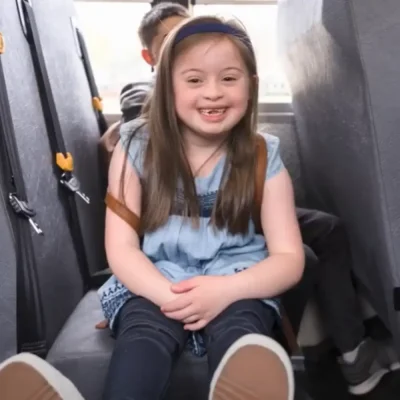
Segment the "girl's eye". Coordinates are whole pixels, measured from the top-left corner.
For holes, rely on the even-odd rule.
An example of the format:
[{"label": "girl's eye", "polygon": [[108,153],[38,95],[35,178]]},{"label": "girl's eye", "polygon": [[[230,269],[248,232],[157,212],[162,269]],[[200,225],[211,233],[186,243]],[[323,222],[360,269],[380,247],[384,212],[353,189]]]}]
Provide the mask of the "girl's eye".
[{"label": "girl's eye", "polygon": [[238,80],[234,77],[230,76],[226,77],[224,77],[224,81],[231,82]]},{"label": "girl's eye", "polygon": [[200,79],[198,78],[192,78],[188,79],[188,82],[191,83],[195,84],[200,83]]}]

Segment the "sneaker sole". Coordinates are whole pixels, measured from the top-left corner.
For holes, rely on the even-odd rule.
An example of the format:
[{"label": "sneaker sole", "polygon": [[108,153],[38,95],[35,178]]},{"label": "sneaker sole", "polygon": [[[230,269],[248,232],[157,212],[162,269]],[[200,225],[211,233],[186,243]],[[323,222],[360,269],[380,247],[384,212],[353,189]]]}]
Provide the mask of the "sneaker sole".
[{"label": "sneaker sole", "polygon": [[1,400],[84,400],[74,385],[58,371],[46,362],[37,357],[27,353],[22,353],[4,362],[0,367],[0,384]]},{"label": "sneaker sole", "polygon": [[293,371],[289,357],[283,348],[275,341],[265,336],[256,334],[250,334],[243,337],[233,344],[228,350],[221,361],[215,373],[211,382],[209,400],[293,400],[294,396],[294,380]]},{"label": "sneaker sole", "polygon": [[395,362],[391,364],[390,367],[390,371],[398,371],[400,368],[400,362]]},{"label": "sneaker sole", "polygon": [[389,367],[389,369],[383,369],[378,371],[373,375],[366,381],[356,386],[349,386],[349,392],[354,395],[365,395],[374,390],[376,386],[378,386],[381,380],[386,374],[400,370],[400,362],[393,362]]},{"label": "sneaker sole", "polygon": [[369,393],[377,387],[381,380],[386,374],[390,372],[390,370],[386,369],[381,369],[376,372],[369,378],[365,381],[358,385],[353,386],[349,386],[348,390],[351,394],[359,396],[365,395]]}]

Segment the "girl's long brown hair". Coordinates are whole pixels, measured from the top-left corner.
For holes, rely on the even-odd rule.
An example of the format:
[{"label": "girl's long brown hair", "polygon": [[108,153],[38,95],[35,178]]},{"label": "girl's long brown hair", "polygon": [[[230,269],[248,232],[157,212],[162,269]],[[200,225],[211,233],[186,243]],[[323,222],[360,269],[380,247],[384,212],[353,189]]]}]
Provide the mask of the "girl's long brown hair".
[{"label": "girl's long brown hair", "polygon": [[258,87],[256,63],[253,53],[240,37],[218,33],[193,34],[174,46],[175,36],[183,26],[204,23],[218,23],[227,24],[242,32],[244,38],[249,38],[244,30],[235,22],[226,22],[216,17],[202,16],[186,20],[170,33],[164,42],[161,56],[159,62],[154,90],[143,110],[142,115],[149,131],[149,141],[145,152],[142,182],[142,199],[141,232],[153,231],[165,224],[175,204],[178,182],[181,182],[184,193],[184,214],[196,223],[199,218],[199,205],[193,175],[186,156],[178,118],[174,106],[172,75],[172,69],[177,55],[204,37],[227,37],[236,45],[246,66],[250,81],[250,92],[248,108],[243,118],[232,130],[227,142],[227,156],[222,180],[210,222],[218,229],[227,228],[231,234],[247,233],[254,201],[255,177],[255,136],[257,120]]}]

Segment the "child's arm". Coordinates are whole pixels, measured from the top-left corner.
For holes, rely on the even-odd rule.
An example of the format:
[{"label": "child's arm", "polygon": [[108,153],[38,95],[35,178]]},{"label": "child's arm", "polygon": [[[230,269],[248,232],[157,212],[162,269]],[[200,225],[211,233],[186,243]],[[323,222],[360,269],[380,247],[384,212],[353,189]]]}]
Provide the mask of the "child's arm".
[{"label": "child's arm", "polygon": [[110,161],[110,157],[114,151],[115,147],[119,140],[120,139],[119,130],[121,123],[122,122],[118,121],[114,123],[113,123],[102,136],[100,139],[99,144],[102,151],[107,155],[107,159],[108,163]]},{"label": "child's arm", "polygon": [[[107,208],[106,215],[105,243],[107,258],[112,271],[120,282],[124,284],[132,293],[144,297],[158,305],[163,304],[177,297],[177,295],[172,293],[170,288],[171,284],[156,268],[140,249],[138,235],[128,224],[110,210]],[[127,207],[140,217],[141,191],[140,179],[128,159],[126,164],[124,192]],[[119,198],[120,194],[120,180],[125,160],[125,151],[119,143],[114,152],[111,162],[109,172],[109,185],[108,189],[114,197]]]},{"label": "child's arm", "polygon": [[265,182],[261,214],[261,221],[269,253],[268,257],[251,268],[229,277],[230,283],[235,300],[254,298],[269,298],[281,294],[294,285],[301,279],[304,267],[304,253],[301,236],[296,215],[292,182],[286,169],[282,168],[274,177]]}]

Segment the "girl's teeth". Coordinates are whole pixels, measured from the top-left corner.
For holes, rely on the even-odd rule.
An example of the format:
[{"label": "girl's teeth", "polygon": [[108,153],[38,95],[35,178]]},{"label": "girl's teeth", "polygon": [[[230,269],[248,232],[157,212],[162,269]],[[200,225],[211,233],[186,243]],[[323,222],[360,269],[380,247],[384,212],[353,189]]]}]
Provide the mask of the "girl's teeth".
[{"label": "girl's teeth", "polygon": [[206,115],[217,114],[222,114],[224,111],[224,109],[203,109],[202,108],[201,113]]}]

